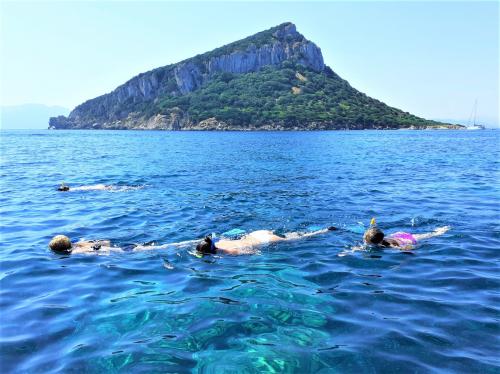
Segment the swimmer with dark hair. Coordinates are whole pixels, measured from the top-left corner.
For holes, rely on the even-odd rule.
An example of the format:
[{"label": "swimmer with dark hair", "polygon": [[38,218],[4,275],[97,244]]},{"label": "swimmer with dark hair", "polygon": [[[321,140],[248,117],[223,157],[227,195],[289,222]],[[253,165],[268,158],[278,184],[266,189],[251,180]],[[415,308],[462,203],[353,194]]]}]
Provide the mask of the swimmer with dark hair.
[{"label": "swimmer with dark hair", "polygon": [[62,182],[60,186],[59,186],[57,190],[60,191],[69,191],[70,188],[63,182]]},{"label": "swimmer with dark hair", "polygon": [[[100,184],[96,184],[94,185],[86,185],[77,187],[73,187],[72,186],[71,191],[111,191],[115,190],[117,191],[123,189],[138,189],[141,187],[131,186],[122,186],[124,187],[110,185]],[[59,191],[70,191],[70,187],[63,182],[62,183],[57,189]]]},{"label": "swimmer with dark hair", "polygon": [[396,248],[403,250],[410,250],[414,248],[419,241],[444,234],[451,228],[449,226],[439,227],[432,232],[419,234],[413,234],[405,232],[396,232],[386,237],[383,231],[378,228],[375,221],[375,217],[371,219],[371,227],[364,232],[363,239],[364,243],[368,245],[373,245]]},{"label": "swimmer with dark hair", "polygon": [[282,236],[276,235],[273,231],[267,230],[258,230],[245,235],[239,239],[235,240],[220,238],[216,238],[211,236],[207,236],[197,245],[196,250],[201,254],[210,254],[223,253],[233,255],[242,255],[255,253],[256,248],[263,245],[284,241],[295,240],[329,232],[338,229],[332,226],[327,228],[307,233],[301,233],[295,232],[287,233]]}]

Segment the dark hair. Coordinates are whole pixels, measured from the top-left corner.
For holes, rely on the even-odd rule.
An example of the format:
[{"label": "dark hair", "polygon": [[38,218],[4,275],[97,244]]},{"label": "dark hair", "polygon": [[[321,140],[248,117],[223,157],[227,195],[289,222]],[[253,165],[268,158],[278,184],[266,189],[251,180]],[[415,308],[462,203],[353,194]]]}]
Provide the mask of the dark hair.
[{"label": "dark hair", "polygon": [[376,227],[372,227],[365,232],[363,237],[364,241],[368,244],[381,244],[384,238],[384,234],[381,230]]},{"label": "dark hair", "polygon": [[216,252],[216,248],[210,236],[206,236],[202,241],[197,244],[196,250],[201,253],[206,254],[215,254]]}]

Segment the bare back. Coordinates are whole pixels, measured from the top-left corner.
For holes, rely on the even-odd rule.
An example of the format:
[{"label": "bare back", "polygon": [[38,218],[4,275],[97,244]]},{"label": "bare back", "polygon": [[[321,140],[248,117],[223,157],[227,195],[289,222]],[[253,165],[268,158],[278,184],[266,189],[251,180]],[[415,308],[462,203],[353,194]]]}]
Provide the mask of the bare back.
[{"label": "bare back", "polygon": [[109,240],[95,240],[90,241],[80,241],[73,244],[71,251],[72,254],[108,254],[111,252],[122,252],[122,249],[117,247],[113,247]]},{"label": "bare back", "polygon": [[226,253],[231,254],[255,253],[254,248],[262,245],[280,241],[287,240],[285,238],[275,235],[272,231],[266,230],[259,230],[250,233],[237,240],[231,240],[227,239],[219,240],[216,244],[217,249]]}]

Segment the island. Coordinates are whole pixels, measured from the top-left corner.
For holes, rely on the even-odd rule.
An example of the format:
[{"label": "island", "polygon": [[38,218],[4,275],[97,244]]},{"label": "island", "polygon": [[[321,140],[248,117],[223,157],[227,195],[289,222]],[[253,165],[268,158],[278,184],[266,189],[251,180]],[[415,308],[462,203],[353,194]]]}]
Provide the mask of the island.
[{"label": "island", "polygon": [[162,67],[137,75],[113,91],[80,104],[67,116],[51,117],[49,123],[49,129],[111,129],[156,130],[332,130],[389,129],[460,129],[464,126],[438,122],[424,119],[390,106],[355,89],[324,63],[321,49],[298,32],[294,23],[287,22],[254,35],[180,62]]}]

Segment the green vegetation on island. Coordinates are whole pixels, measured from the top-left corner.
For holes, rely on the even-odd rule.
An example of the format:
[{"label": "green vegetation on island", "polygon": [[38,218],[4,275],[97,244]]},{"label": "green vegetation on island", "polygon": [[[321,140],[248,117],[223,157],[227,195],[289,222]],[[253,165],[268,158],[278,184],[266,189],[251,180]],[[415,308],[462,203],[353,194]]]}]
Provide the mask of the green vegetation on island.
[{"label": "green vegetation on island", "polygon": [[251,125],[257,128],[268,125],[279,124],[283,129],[301,127],[305,124],[319,128],[345,129],[418,127],[441,126],[439,122],[429,121],[388,106],[354,89],[345,81],[328,68],[319,73],[288,61],[277,67],[266,67],[259,71],[240,75],[228,73],[220,73],[204,86],[197,90],[182,96],[166,96],[159,99],[156,104],[143,106],[147,117],[157,114],[168,114],[176,110],[180,110],[188,115],[193,122],[200,122],[212,117],[233,127],[243,127]]}]

